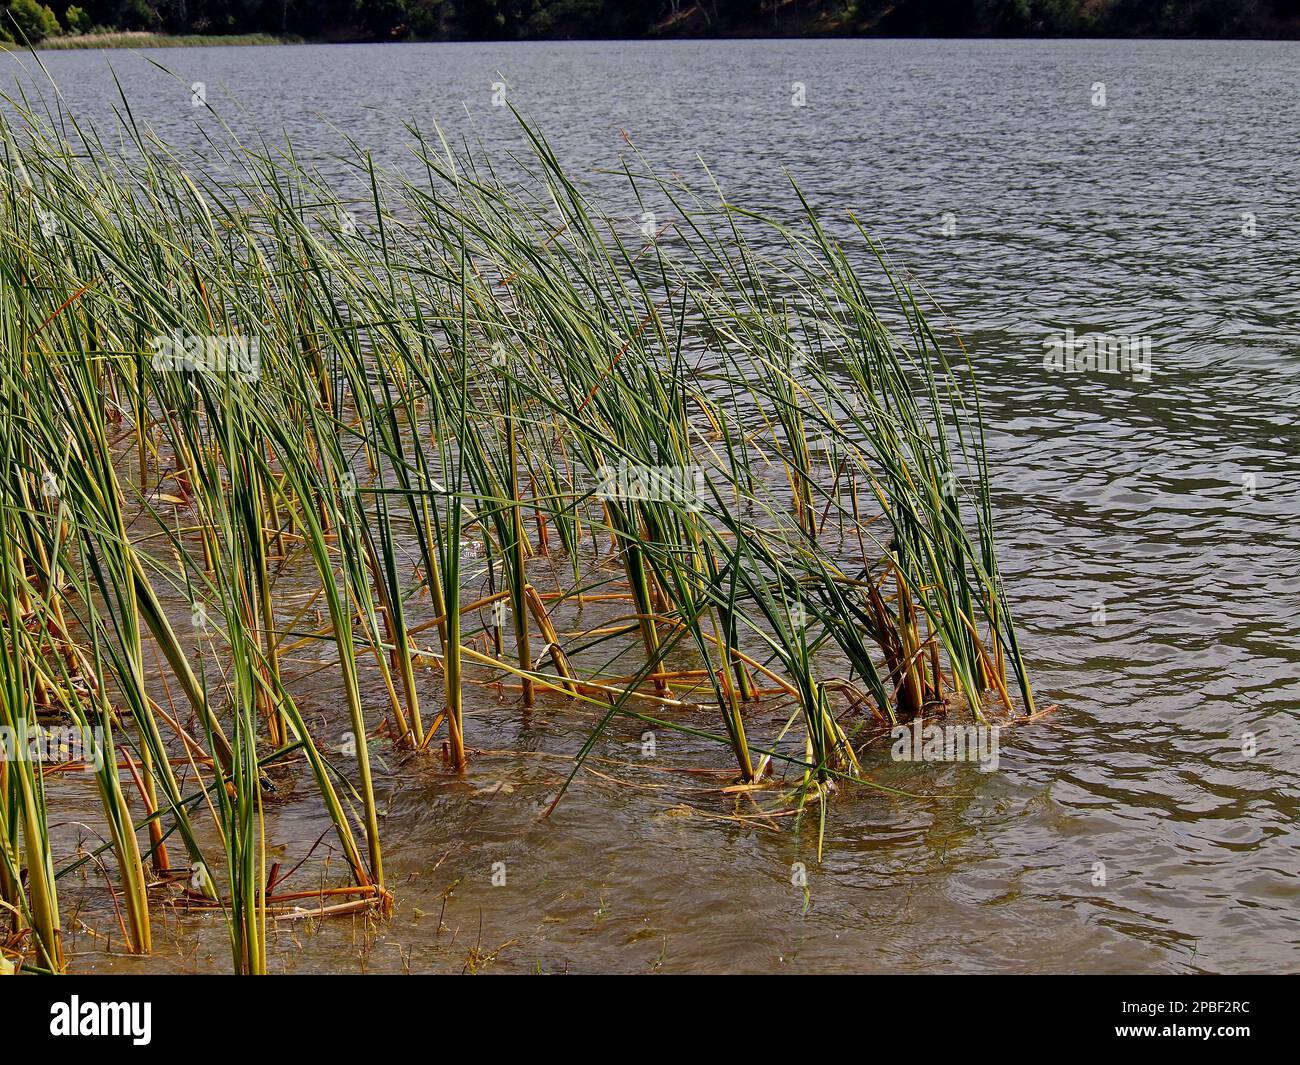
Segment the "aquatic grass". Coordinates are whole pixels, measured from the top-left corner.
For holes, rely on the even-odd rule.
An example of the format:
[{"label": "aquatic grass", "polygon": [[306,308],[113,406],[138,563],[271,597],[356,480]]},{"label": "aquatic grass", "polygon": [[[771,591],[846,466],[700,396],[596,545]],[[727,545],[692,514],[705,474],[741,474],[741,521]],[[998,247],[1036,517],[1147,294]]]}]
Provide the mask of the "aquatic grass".
[{"label": "aquatic grass", "polygon": [[[271,866],[267,811],[283,782],[309,781],[347,877],[315,894],[320,913],[390,908],[381,834],[387,746],[403,752],[403,772],[474,772],[465,698],[484,688],[515,693],[520,711],[553,713],[558,699],[596,710],[551,809],[619,717],[714,739],[744,787],[793,787],[824,827],[831,785],[859,780],[871,727],[947,708],[1002,714],[1034,705],[997,562],[979,398],[967,360],[943,347],[912,292],[856,224],[839,239],[797,188],[797,210],[778,219],[659,176],[631,145],[617,176],[634,205],[670,204],[664,225],[643,233],[563,170],[542,133],[521,118],[522,151],[500,171],[486,154],[410,127],[412,168],[386,173],[353,144],[347,194],[298,160],[291,145],[250,145],[213,133],[213,167],[189,166],[121,109],[122,152],[54,105],[44,112],[20,97],[0,120],[0,451],[9,459],[0,498],[4,721],[68,720],[99,727],[105,758],[94,774],[131,950],[151,950],[150,911],[165,901],[221,916],[237,972],[268,970],[267,929],[280,908],[310,895],[286,889]],[[52,767],[0,763],[0,897],[38,967],[63,968],[58,882],[84,862],[56,865],[43,800]],[[689,723],[697,706],[716,714],[716,732]],[[885,327],[882,297],[906,339]],[[216,365],[215,350],[246,361]]]},{"label": "aquatic grass", "polygon": [[[278,35],[267,33],[256,33],[223,35],[150,33],[143,31],[122,31],[84,34],[70,34],[48,37],[40,42],[39,48],[45,50],[100,49],[104,48],[123,49],[271,45],[279,45],[303,43],[302,39],[292,35]],[[0,49],[17,47],[0,43]]]}]

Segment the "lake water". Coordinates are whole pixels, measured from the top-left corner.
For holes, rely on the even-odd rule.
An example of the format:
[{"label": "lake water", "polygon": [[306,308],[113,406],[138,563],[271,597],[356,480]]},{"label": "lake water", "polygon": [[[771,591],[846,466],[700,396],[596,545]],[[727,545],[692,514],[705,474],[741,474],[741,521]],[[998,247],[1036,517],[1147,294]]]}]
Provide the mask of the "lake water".
[{"label": "lake water", "polygon": [[[1041,704],[1060,704],[1054,715],[1003,734],[1000,769],[874,764],[877,779],[928,796],[920,802],[866,789],[834,798],[820,864],[814,827],[763,827],[727,816],[743,811],[699,790],[722,780],[616,766],[638,760],[636,727],[612,730],[601,771],[643,783],[633,790],[587,774],[548,821],[539,818],[587,722],[569,708],[476,707],[466,728],[481,753],[466,784],[417,764],[384,774],[386,863],[400,906],[392,922],[367,929],[347,919],[278,933],[271,966],[283,970],[462,970],[474,955],[490,971],[937,971],[1238,972],[1300,969],[1300,726],[1300,459],[1300,46],[1295,43],[776,41],[178,49],[151,52],[177,79],[126,52],[48,52],[41,57],[76,112],[105,122],[117,101],[110,62],[136,113],[170,143],[199,149],[208,114],[189,101],[194,82],[241,133],[285,134],[326,170],[344,132],[391,165],[404,166],[408,119],[505,150],[518,142],[513,118],[491,102],[496,82],[540,123],[570,166],[582,171],[616,162],[627,134],[659,165],[703,183],[702,159],[735,201],[784,211],[792,203],[786,171],[839,223],[849,208],[938,302],[973,354],[984,396],[1005,570]],[[1151,375],[1054,374],[1043,367],[1044,340],[1066,328],[1150,338]],[[78,944],[79,967],[91,969],[227,969],[223,928],[189,917],[143,962]],[[676,735],[661,740],[665,765],[725,765],[717,750]],[[315,838],[290,805],[276,811],[272,834],[297,843]],[[0,84],[37,83],[30,57],[0,56]],[[808,895],[791,884],[791,864],[807,863]],[[490,884],[494,861],[507,862],[507,885]]]}]

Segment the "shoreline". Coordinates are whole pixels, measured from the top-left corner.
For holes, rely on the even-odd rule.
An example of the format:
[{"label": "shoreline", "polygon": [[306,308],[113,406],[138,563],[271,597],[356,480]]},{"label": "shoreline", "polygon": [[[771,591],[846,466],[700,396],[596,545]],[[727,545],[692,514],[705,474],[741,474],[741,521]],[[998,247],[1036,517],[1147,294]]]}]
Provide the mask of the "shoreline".
[{"label": "shoreline", "polygon": [[[147,48],[250,46],[281,45],[307,43],[302,37],[258,33],[235,35],[178,35],[123,31],[98,34],[69,35],[46,38],[34,47],[38,51],[94,50]],[[0,48],[7,50],[26,50],[24,45],[6,42]]]},{"label": "shoreline", "polygon": [[[1098,36],[1086,35],[899,35],[862,33],[754,34],[739,33],[704,35],[691,34],[626,37],[588,36],[501,38],[413,38],[397,40],[306,38],[300,36],[257,33],[236,35],[176,35],[126,31],[110,33],[47,38],[34,47],[36,51],[108,50],[199,47],[246,47],[304,45],[402,45],[440,43],[451,44],[494,44],[616,42],[744,41],[763,40],[879,40],[994,42],[999,41],[1067,41],[1090,42],[1125,41],[1229,41],[1282,43],[1300,41],[1300,36],[1208,37],[1165,35]],[[12,42],[0,42],[0,52],[28,50],[25,45]]]}]

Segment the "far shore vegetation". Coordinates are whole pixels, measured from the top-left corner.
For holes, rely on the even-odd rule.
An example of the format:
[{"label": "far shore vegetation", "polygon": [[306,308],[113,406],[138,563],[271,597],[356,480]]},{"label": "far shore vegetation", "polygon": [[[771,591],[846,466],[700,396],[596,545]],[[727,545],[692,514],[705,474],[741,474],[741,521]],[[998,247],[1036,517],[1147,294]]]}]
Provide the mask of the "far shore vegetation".
[{"label": "far shore vegetation", "polygon": [[839,36],[1300,38],[1300,0],[1063,0],[645,0],[85,0],[80,4],[44,4],[37,0],[0,0],[0,47],[30,44],[45,48],[145,47],[365,41],[741,37],[834,37]]},{"label": "far shore vegetation", "polygon": [[58,50],[114,48],[138,49],[143,48],[217,46],[241,46],[303,43],[302,38],[259,33],[219,35],[150,33],[146,31],[106,31],[101,33],[81,34],[69,34],[47,38],[40,42],[39,48]]}]

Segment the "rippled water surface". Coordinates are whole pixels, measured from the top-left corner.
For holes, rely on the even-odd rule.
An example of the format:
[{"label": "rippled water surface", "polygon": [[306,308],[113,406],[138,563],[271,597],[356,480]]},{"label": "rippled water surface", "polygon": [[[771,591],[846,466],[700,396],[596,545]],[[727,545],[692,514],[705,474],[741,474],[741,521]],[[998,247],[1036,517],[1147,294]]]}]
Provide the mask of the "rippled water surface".
[{"label": "rippled water surface", "polygon": [[[756,823],[750,801],[723,796],[725,755],[684,735],[661,735],[657,769],[644,764],[634,723],[613,726],[596,762],[550,819],[540,819],[589,720],[562,704],[544,703],[529,717],[505,701],[475,706],[466,731],[482,752],[466,785],[425,765],[390,766],[385,861],[400,904],[394,921],[369,931],[347,919],[279,931],[272,966],[283,970],[694,971],[1292,971],[1300,967],[1297,703],[1300,698],[1300,464],[1296,457],[1300,368],[1300,46],[1283,42],[803,42],[362,46],[154,51],[181,82],[127,53],[47,53],[42,59],[77,113],[106,119],[116,101],[111,61],[138,116],[174,144],[198,148],[205,113],[189,105],[194,81],[241,132],[285,133],[327,171],[341,132],[357,137],[383,162],[405,166],[408,118],[504,148],[518,142],[510,113],[490,103],[496,81],[543,126],[568,164],[581,170],[615,163],[628,135],[660,165],[702,182],[701,158],[734,200],[785,211],[792,203],[786,171],[841,225],[850,208],[940,305],[976,360],[985,404],[1006,573],[1042,704],[1060,708],[1042,721],[1003,733],[999,771],[873,762],[873,776],[922,800],[863,790],[834,799],[818,863],[815,820]],[[1067,327],[1151,338],[1151,377],[1047,372],[1042,341]],[[226,969],[229,955],[220,925],[174,920],[175,950],[141,963],[78,943],[82,968]],[[314,811],[278,806],[269,830],[297,855],[320,832]],[[808,865],[808,895],[791,884],[791,864]],[[0,76],[10,85],[20,59],[0,56]],[[510,871],[501,888],[488,879],[497,860]],[[792,107],[792,83],[805,85],[806,107]]]}]

